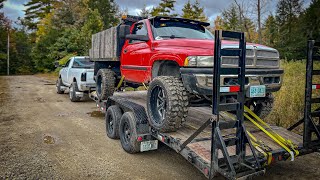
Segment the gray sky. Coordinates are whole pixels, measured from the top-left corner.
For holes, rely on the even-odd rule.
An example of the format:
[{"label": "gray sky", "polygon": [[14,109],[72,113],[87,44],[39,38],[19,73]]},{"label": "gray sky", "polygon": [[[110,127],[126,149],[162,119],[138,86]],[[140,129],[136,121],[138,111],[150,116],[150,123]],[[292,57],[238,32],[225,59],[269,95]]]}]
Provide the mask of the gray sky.
[{"label": "gray sky", "polygon": [[[199,0],[200,4],[205,7],[205,14],[209,17],[211,24],[215,17],[220,14],[222,10],[228,7],[234,0]],[[116,2],[120,7],[122,9],[128,9],[130,15],[136,15],[139,11],[145,4],[150,10],[153,6],[157,6],[161,0],[116,0]],[[25,7],[22,5],[30,0],[7,0],[4,4],[4,8],[2,9],[7,17],[14,21],[19,17],[23,17]],[[278,0],[266,0],[269,2],[266,8],[267,14],[275,11]],[[184,4],[188,0],[177,0],[175,7],[175,11],[180,14]],[[305,7],[309,4],[311,0],[304,0]],[[244,0],[251,3],[253,0]],[[191,0],[189,1],[193,2],[196,0]]]}]

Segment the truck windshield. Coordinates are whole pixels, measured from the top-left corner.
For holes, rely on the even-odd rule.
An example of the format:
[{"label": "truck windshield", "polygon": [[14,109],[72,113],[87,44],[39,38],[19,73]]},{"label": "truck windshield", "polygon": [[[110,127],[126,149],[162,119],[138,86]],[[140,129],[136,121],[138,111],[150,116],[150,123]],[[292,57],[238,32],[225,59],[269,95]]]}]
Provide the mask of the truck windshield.
[{"label": "truck windshield", "polygon": [[94,67],[94,63],[90,61],[89,60],[88,58],[80,57],[75,57],[73,65],[74,68],[92,68]]},{"label": "truck windshield", "polygon": [[177,38],[198,39],[213,39],[214,37],[207,29],[202,26],[198,24],[194,24],[189,22],[185,22],[170,20],[150,20],[151,24],[154,38],[157,40],[168,38],[172,38],[170,39]]}]

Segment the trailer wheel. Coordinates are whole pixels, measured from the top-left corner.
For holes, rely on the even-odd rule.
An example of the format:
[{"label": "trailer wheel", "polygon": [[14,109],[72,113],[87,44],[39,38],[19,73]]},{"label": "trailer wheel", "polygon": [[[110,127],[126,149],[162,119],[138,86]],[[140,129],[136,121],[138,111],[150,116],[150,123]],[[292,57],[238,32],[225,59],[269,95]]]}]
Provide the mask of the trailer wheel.
[{"label": "trailer wheel", "polygon": [[112,96],[115,90],[115,83],[116,81],[115,74],[112,70],[108,69],[101,69],[97,72],[96,83],[96,89],[97,95],[100,100],[107,100],[108,98],[108,97]]},{"label": "trailer wheel", "polygon": [[153,79],[149,86],[147,100],[147,110],[149,118],[149,122],[154,128],[163,132],[170,132],[175,131],[180,128],[182,124],[185,120],[187,116],[188,110],[188,103],[189,103],[188,99],[187,92],[182,82],[179,78],[168,76],[160,76]]},{"label": "trailer wheel", "polygon": [[120,121],[120,126],[119,128],[120,132],[119,132],[121,144],[123,148],[126,152],[131,153],[131,154],[136,153],[140,151],[140,144],[137,140],[136,124],[136,120],[133,113],[131,112],[127,112],[123,114]]},{"label": "trailer wheel", "polygon": [[121,110],[117,105],[113,105],[108,108],[105,116],[106,124],[106,128],[107,136],[112,139],[119,139],[119,127],[120,121],[122,114]]},{"label": "trailer wheel", "polygon": [[76,92],[80,91],[78,89],[78,87],[76,82],[72,82],[69,89],[69,97],[72,102],[76,102],[80,101],[81,97],[77,97],[76,94]]},{"label": "trailer wheel", "polygon": [[61,77],[59,77],[56,83],[56,89],[58,94],[63,94],[64,92],[65,91],[61,89],[62,84],[63,85]]}]

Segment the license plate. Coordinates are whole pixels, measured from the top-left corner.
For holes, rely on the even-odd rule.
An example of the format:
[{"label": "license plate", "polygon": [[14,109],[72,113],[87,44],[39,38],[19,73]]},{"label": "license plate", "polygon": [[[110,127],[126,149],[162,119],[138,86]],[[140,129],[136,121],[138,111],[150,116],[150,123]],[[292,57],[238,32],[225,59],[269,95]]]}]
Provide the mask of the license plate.
[{"label": "license plate", "polygon": [[264,85],[261,85],[257,86],[250,86],[249,91],[249,97],[265,97],[266,95],[266,86]]},{"label": "license plate", "polygon": [[149,141],[145,141],[141,142],[140,149],[141,152],[147,151],[154,150],[158,148],[158,140],[151,140]]}]

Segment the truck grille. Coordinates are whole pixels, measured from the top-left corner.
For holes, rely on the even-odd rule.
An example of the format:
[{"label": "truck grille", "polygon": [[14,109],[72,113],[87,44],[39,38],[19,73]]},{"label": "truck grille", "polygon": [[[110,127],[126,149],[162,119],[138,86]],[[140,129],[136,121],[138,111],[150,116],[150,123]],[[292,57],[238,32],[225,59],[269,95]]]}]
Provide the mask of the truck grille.
[{"label": "truck grille", "polygon": [[[269,50],[253,49],[247,49],[246,52],[246,66],[252,68],[256,68],[254,67],[261,68],[278,68],[279,66],[279,53],[276,51]],[[233,66],[238,65],[238,57],[222,57],[222,65],[229,66]],[[232,48],[225,48],[228,49],[234,49]]]}]

